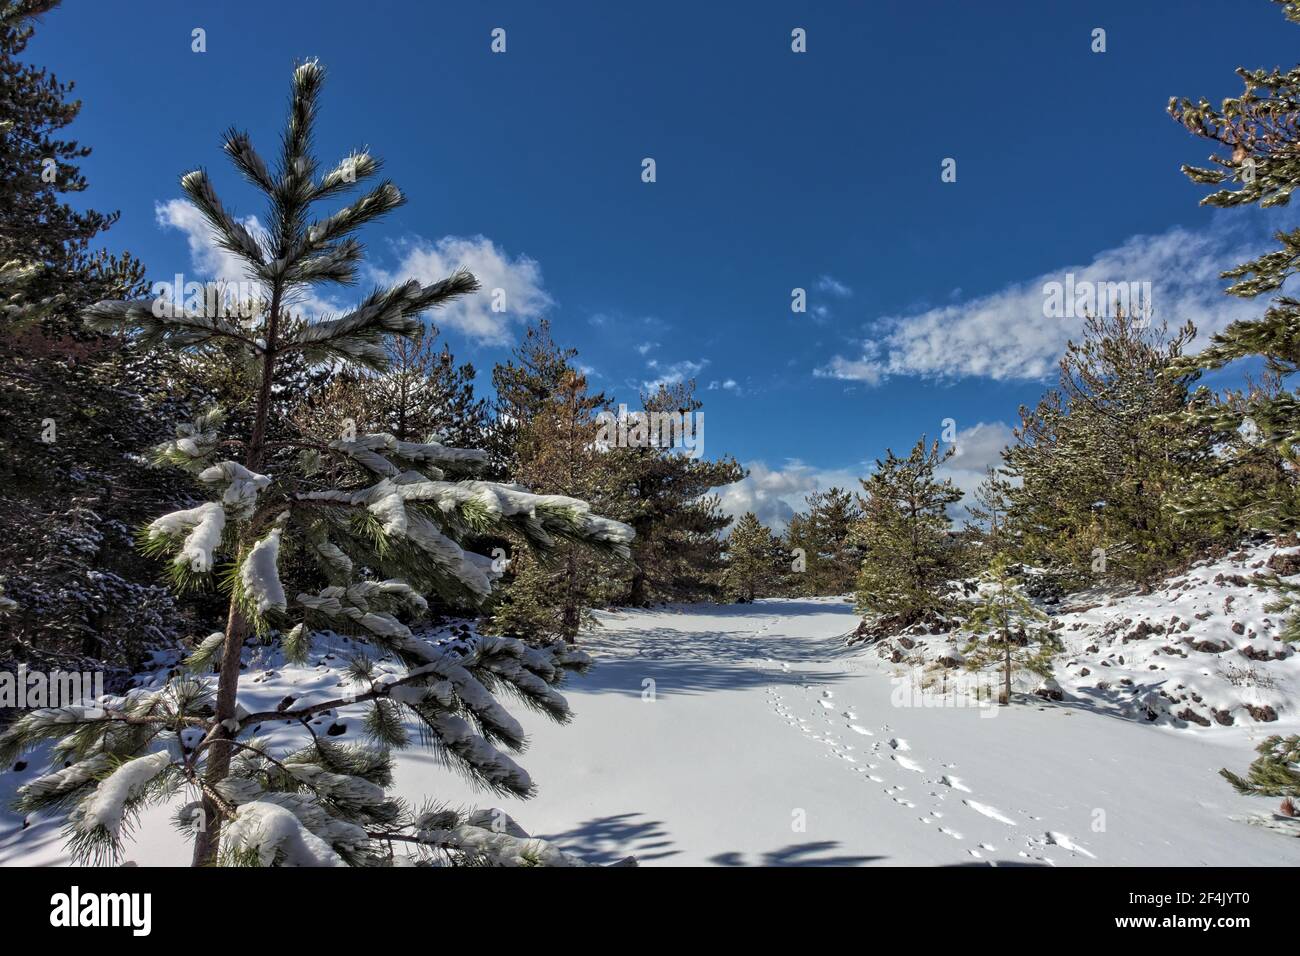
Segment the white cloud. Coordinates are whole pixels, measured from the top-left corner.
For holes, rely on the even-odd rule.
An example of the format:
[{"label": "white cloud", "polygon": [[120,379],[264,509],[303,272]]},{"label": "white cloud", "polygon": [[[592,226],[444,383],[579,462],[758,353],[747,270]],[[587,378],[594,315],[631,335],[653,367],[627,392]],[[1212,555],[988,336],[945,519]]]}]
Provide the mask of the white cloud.
[{"label": "white cloud", "polygon": [[[512,259],[490,239],[480,235],[472,237],[447,236],[432,242],[421,238],[411,239],[398,244],[402,258],[393,270],[374,270],[379,282],[397,282],[414,278],[426,284],[443,279],[461,267],[467,269],[477,277],[482,288],[478,293],[463,297],[431,313],[432,322],[442,329],[454,329],[471,338],[486,344],[501,344],[511,341],[512,328],[536,318],[553,302],[543,286],[540,264],[528,257],[521,255]],[[496,289],[503,292],[502,311],[492,311]]]},{"label": "white cloud", "polygon": [[[543,288],[540,264],[524,255],[511,259],[486,236],[468,238],[449,236],[431,242],[422,238],[407,239],[395,245],[402,258],[392,270],[368,266],[364,275],[374,284],[385,285],[415,278],[425,284],[443,279],[459,268],[467,268],[478,278],[482,289],[431,313],[432,321],[442,329],[456,329],[472,339],[493,345],[510,341],[512,327],[538,317],[553,301]],[[242,260],[219,247],[214,241],[211,229],[198,211],[184,199],[155,203],[155,216],[159,227],[177,229],[185,234],[192,267],[201,279],[231,282],[249,282]],[[300,291],[293,305],[311,317],[344,311],[349,305],[321,295],[323,287]],[[241,222],[260,238],[266,233],[255,216]],[[492,311],[495,289],[504,290],[503,312]]]},{"label": "white cloud", "polygon": [[721,390],[732,391],[740,394],[740,385],[733,379],[727,379],[723,381],[711,380],[707,387],[708,391]]},{"label": "white cloud", "polygon": [[957,432],[954,453],[936,472],[937,477],[949,479],[966,497],[952,512],[954,519],[959,521],[965,518],[972,494],[986,476],[989,467],[998,467],[1002,465],[1001,450],[1015,440],[1012,426],[1002,422],[982,422]]},{"label": "white cloud", "polygon": [[698,361],[685,360],[669,363],[662,363],[655,359],[647,361],[647,368],[654,377],[642,382],[642,388],[647,391],[652,392],[658,389],[660,385],[674,385],[695,377],[709,364],[709,359],[702,359]]},{"label": "white cloud", "polygon": [[651,342],[646,342],[636,346],[636,350],[640,355],[644,356],[654,349],[657,348],[659,343]]},{"label": "white cloud", "polygon": [[836,355],[814,375],[877,385],[894,375],[939,379],[982,377],[1000,381],[1044,380],[1052,375],[1069,339],[1079,335],[1080,318],[1045,318],[1045,283],[1064,283],[1071,272],[1077,282],[1150,283],[1154,320],[1175,327],[1190,319],[1197,327],[1199,344],[1234,320],[1259,315],[1262,304],[1224,295],[1220,272],[1269,247],[1258,228],[1259,218],[1217,215],[1208,228],[1197,230],[1176,227],[1157,235],[1131,237],[1120,245],[1099,253],[1091,262],[1063,267],[993,293],[879,321],[879,332],[862,342],[858,355]]},{"label": "white cloud", "polygon": [[766,525],[779,533],[794,513],[804,508],[806,495],[837,486],[853,491],[860,488],[857,474],[843,470],[819,470],[796,460],[790,462],[783,468],[773,469],[761,461],[751,461],[744,466],[750,472],[741,481],[725,487],[719,492],[722,510],[733,517],[737,517],[751,510]]},{"label": "white cloud", "polygon": [[[747,511],[752,511],[767,526],[778,532],[782,531],[792,515],[805,509],[807,495],[836,486],[855,494],[861,491],[860,479],[870,473],[875,463],[863,463],[859,470],[839,469],[820,469],[793,459],[783,467],[772,468],[762,461],[752,461],[745,464],[748,474],[743,480],[719,490],[723,512],[737,518]],[[1001,465],[1001,450],[1014,439],[1012,427],[1002,422],[982,422],[957,431],[954,455],[937,471],[937,477],[951,479],[955,486],[969,496],[985,477],[987,467]],[[951,515],[958,524],[966,517],[966,503],[962,502],[953,508]],[[906,454],[911,445],[906,448],[894,448],[896,454]]]},{"label": "white cloud", "polygon": [[[198,272],[202,280],[216,280],[230,282],[249,281],[244,260],[216,245],[211,228],[197,209],[185,199],[173,199],[166,202],[155,202],[155,219],[158,227],[176,229],[185,234],[192,267]],[[266,233],[254,215],[239,222],[259,238]]]},{"label": "white cloud", "polygon": [[819,279],[816,286],[818,290],[840,298],[846,298],[852,296],[852,289],[845,284],[831,276],[823,274]]},{"label": "white cloud", "polygon": [[[857,360],[847,359],[837,355],[833,357],[826,367],[817,369],[814,374],[818,377],[828,377],[845,380],[864,382],[870,385],[876,385],[883,381],[886,373],[875,359],[866,357]],[[874,343],[866,342],[863,349],[868,352],[874,351]]]},{"label": "white cloud", "polygon": [[[213,231],[200,212],[185,199],[173,199],[166,202],[155,202],[155,221],[160,228],[177,230],[185,234],[193,274],[185,277],[186,281],[214,281],[238,286],[238,291],[250,297],[269,298],[269,291],[261,281],[250,277],[244,260],[223,249],[216,243]],[[298,289],[292,300],[286,304],[310,318],[341,312],[343,308],[337,301],[320,295],[319,288]],[[266,231],[254,215],[238,221],[261,242],[266,242]]]}]

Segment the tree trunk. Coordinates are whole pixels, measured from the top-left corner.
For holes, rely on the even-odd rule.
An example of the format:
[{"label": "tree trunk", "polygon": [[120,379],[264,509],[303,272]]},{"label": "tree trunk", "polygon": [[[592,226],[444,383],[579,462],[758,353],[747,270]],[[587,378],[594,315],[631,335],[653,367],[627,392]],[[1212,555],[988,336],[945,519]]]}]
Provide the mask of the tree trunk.
[{"label": "tree trunk", "polygon": [[1003,635],[1004,639],[1004,684],[1001,703],[1004,705],[1009,705],[1011,698],[1012,660],[1010,638],[1009,632],[1004,631]]},{"label": "tree trunk", "polygon": [[646,576],[639,566],[633,572],[629,588],[628,605],[635,607],[643,607],[646,603]]},{"label": "tree trunk", "polygon": [[[228,613],[215,709],[218,722],[234,718],[239,677],[242,646],[248,634],[248,625],[232,600]],[[196,838],[192,862],[193,866],[215,866],[219,846],[222,820],[220,810],[206,793],[202,801],[201,829]],[[213,787],[228,775],[232,748],[226,741],[233,736],[223,727],[209,747],[205,781]]]},{"label": "tree trunk", "polygon": [[[233,748],[226,742],[235,736],[225,725],[235,719],[242,647],[249,632],[249,625],[231,596],[218,681],[214,719],[219,727],[208,752],[205,783],[213,788],[227,777]],[[269,314],[262,380],[259,388],[254,425],[246,457],[246,467],[257,472],[262,462],[272,390],[281,290],[277,285],[273,290]],[[192,866],[210,866],[216,863],[220,845],[221,811],[206,793],[202,801],[202,828],[196,838]],[[237,551],[237,560],[241,560],[252,542],[242,541]]]}]

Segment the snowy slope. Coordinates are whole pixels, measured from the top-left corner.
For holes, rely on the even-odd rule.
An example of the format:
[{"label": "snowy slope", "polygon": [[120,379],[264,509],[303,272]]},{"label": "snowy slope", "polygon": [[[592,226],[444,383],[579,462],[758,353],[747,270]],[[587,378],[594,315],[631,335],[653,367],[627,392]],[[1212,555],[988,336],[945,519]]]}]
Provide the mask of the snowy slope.
[{"label": "snowy slope", "polygon": [[[413,800],[429,794],[472,806],[500,806],[532,833],[599,862],[635,853],[643,865],[870,864],[1299,865],[1300,841],[1233,820],[1276,802],[1239,797],[1216,773],[1222,765],[1244,770],[1256,739],[1279,729],[1279,723],[1184,728],[1127,720],[1082,701],[996,709],[911,698],[874,650],[843,645],[858,620],[843,600],[765,600],[749,606],[696,606],[600,615],[604,626],[584,640],[598,665],[564,689],[578,716],[565,728],[524,712],[533,745],[520,759],[541,790],[533,801],[504,800],[477,793],[424,752],[408,751],[399,761],[398,786]],[[19,819],[0,816],[0,864],[62,862],[57,825],[37,820],[23,831]],[[267,699],[333,690],[343,658],[306,669],[250,667],[250,692]],[[130,859],[142,865],[185,862],[185,852],[161,810],[143,821]],[[0,773],[0,800],[36,770]],[[344,737],[354,732],[343,713]]]},{"label": "snowy slope", "polygon": [[[1279,639],[1285,615],[1267,610],[1277,593],[1252,584],[1278,569],[1289,582],[1298,579],[1288,571],[1300,570],[1297,548],[1279,548],[1270,544],[1237,552],[1222,559],[1197,563],[1185,573],[1173,577],[1149,594],[1081,593],[1043,607],[1051,616],[1051,627],[1066,649],[1056,662],[1056,678],[1068,701],[1119,716],[1179,728],[1214,728],[1257,724],[1273,733],[1293,732],[1300,723],[1300,649]],[[960,663],[969,634],[931,633],[920,627],[871,645],[925,694],[975,694],[972,680]],[[1017,690],[1032,691],[1039,680],[1032,675],[1020,675]],[[997,678],[986,674],[980,691],[985,694]]]}]

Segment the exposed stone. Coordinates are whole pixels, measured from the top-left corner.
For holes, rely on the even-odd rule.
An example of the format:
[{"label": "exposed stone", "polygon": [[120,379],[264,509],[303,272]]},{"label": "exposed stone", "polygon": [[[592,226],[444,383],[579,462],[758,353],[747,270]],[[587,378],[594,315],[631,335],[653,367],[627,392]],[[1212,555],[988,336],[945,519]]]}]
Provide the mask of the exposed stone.
[{"label": "exposed stone", "polygon": [[1265,722],[1273,722],[1277,720],[1278,716],[1276,711],[1272,706],[1266,705],[1256,705],[1248,704],[1244,706],[1250,714],[1256,721]]},{"label": "exposed stone", "polygon": [[1267,560],[1267,566],[1281,577],[1285,577],[1300,573],[1300,553],[1292,553],[1276,552]]},{"label": "exposed stone", "polygon": [[1045,678],[1034,691],[1035,695],[1045,699],[1056,701],[1062,701],[1064,698],[1064,694],[1059,684],[1052,678]]},{"label": "exposed stone", "polygon": [[1185,708],[1175,716],[1180,719],[1203,726],[1211,726],[1211,720],[1197,713],[1190,708]]}]

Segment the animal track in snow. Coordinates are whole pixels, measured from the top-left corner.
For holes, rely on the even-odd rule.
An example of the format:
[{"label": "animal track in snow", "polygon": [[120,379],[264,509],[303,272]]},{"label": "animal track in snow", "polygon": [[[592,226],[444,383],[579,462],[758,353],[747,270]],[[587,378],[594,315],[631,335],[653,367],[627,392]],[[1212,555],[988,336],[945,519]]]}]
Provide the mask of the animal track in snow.
[{"label": "animal track in snow", "polygon": [[969,793],[971,792],[970,788],[964,785],[960,777],[945,775],[939,781],[944,785],[952,789]]},{"label": "animal track in snow", "polygon": [[893,755],[892,759],[905,769],[919,773],[925,773],[924,769],[921,765],[907,757],[898,755]]},{"label": "animal track in snow", "polygon": [[874,736],[874,734],[869,730],[857,724],[850,724],[848,728],[859,734],[870,736]]},{"label": "animal track in snow", "polygon": [[895,750],[902,751],[908,751],[911,749],[910,745],[905,739],[899,738],[891,738],[888,742],[889,746]]},{"label": "animal track in snow", "polygon": [[1010,826],[1016,826],[1015,822],[1004,815],[994,807],[971,800],[963,800],[962,802],[973,810],[985,816]]},{"label": "animal track in snow", "polygon": [[1043,842],[1050,844],[1059,846],[1063,849],[1081,854],[1091,859],[1096,859],[1095,855],[1077,844],[1066,834],[1049,830],[1043,837]]}]

